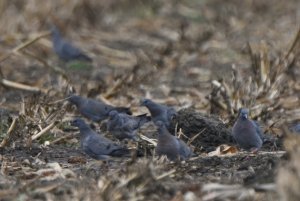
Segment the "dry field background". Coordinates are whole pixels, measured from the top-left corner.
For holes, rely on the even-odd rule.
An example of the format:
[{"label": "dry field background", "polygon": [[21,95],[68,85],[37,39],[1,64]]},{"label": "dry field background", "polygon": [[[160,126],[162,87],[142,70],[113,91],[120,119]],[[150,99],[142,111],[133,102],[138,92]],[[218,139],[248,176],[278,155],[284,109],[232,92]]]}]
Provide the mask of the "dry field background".
[{"label": "dry field background", "polygon": [[[296,200],[300,199],[300,177],[299,151],[300,137],[290,132],[288,128],[300,121],[299,97],[300,87],[299,75],[300,71],[300,2],[296,0],[281,1],[277,0],[231,0],[227,1],[217,0],[144,0],[85,0],[22,1],[14,0],[1,0],[0,5],[0,104],[0,143],[0,200],[134,200]],[[114,159],[110,163],[96,162],[83,154],[79,149],[78,132],[69,125],[69,121],[80,114],[65,101],[58,101],[67,97],[71,92],[101,100],[114,105],[130,106],[136,115],[148,111],[139,106],[139,99],[145,97],[173,106],[180,111],[177,125],[188,138],[193,139],[191,144],[199,156],[183,163],[172,163],[153,157],[153,144],[146,139],[156,139],[155,128],[152,124],[142,129],[140,134],[147,137],[137,145],[133,143],[127,144],[143,151],[148,156],[141,158]],[[214,152],[221,144],[234,145],[229,133],[238,111],[241,106],[251,108],[251,116],[262,124],[264,132],[271,139],[257,155],[242,152],[226,153],[227,148],[220,153]],[[56,24],[67,38],[93,58],[93,64],[61,62],[53,51],[49,30],[52,23]],[[99,131],[101,126],[93,125]]]}]

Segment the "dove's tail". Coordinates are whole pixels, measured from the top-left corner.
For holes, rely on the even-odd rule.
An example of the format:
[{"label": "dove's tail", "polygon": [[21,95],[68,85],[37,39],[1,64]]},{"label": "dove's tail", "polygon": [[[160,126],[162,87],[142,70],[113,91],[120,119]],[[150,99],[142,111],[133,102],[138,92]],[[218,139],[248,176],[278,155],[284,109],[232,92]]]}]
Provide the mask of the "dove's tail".
[{"label": "dove's tail", "polygon": [[130,157],[131,155],[131,154],[130,150],[124,147],[124,148],[117,149],[115,150],[111,153],[110,154],[111,156],[118,157],[123,157],[121,156]]},{"label": "dove's tail", "polygon": [[139,126],[141,126],[148,122],[150,122],[152,120],[151,117],[152,116],[147,116],[147,114],[144,114],[136,116],[139,120]]},{"label": "dove's tail", "polygon": [[130,150],[124,147],[125,148],[121,148],[113,151],[110,155],[116,157],[132,157],[132,154],[134,154],[138,157],[143,157],[144,155],[144,153],[140,150],[139,149],[135,150]]},{"label": "dove's tail", "polygon": [[80,54],[80,57],[79,55],[78,60],[90,62],[92,62],[92,58],[91,58],[88,56],[84,54]]},{"label": "dove's tail", "polygon": [[125,113],[129,115],[132,115],[132,113],[130,109],[131,108],[125,107],[117,107],[113,109],[120,113]]}]

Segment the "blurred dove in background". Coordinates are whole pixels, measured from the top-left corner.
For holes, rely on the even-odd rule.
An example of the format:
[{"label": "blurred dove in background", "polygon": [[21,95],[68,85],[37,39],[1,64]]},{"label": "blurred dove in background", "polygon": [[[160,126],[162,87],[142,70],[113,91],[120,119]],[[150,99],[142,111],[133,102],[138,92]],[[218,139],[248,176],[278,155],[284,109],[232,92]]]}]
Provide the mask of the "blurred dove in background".
[{"label": "blurred dove in background", "polygon": [[66,61],[66,62],[75,60],[92,62],[92,59],[86,55],[78,48],[74,46],[69,42],[62,38],[61,34],[57,27],[56,28],[53,24],[51,30],[53,48],[55,52],[59,57],[61,60]]}]

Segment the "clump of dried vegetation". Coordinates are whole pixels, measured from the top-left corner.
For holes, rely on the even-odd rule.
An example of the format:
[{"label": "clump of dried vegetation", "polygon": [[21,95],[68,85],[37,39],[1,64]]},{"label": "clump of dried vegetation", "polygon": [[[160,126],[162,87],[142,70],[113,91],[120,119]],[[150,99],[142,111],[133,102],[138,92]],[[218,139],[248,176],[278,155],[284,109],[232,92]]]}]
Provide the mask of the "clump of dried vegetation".
[{"label": "clump of dried vegetation", "polygon": [[246,107],[250,109],[254,119],[259,119],[267,123],[271,128],[276,123],[278,127],[285,123],[289,123],[299,121],[300,117],[297,109],[300,105],[299,98],[297,93],[299,90],[299,82],[293,76],[299,56],[300,38],[300,29],[291,44],[288,50],[275,57],[271,57],[271,52],[265,43],[263,42],[257,47],[251,47],[251,44],[248,44],[248,49],[251,61],[251,66],[250,71],[242,72],[237,66],[233,65],[232,70],[232,78],[230,82],[223,79],[218,81],[213,79],[212,84],[212,90],[209,97],[211,104],[211,109],[212,113],[220,113],[225,112],[230,115],[233,120],[239,108]]}]

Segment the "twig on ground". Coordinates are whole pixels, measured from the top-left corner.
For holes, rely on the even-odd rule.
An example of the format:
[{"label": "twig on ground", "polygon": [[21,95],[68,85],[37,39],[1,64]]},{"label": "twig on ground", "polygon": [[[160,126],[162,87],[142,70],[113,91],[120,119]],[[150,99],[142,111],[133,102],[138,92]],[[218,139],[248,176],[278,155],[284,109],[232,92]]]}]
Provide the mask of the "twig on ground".
[{"label": "twig on ground", "polygon": [[284,60],[287,60],[291,53],[293,52],[295,48],[299,41],[300,44],[300,28],[299,28],[296,36],[293,42],[288,51],[284,57],[283,61]]},{"label": "twig on ground", "polygon": [[276,185],[275,183],[272,183],[268,184],[260,184],[256,185],[253,187],[256,192],[265,192],[272,191],[276,191]]},{"label": "twig on ground", "polygon": [[15,117],[14,117],[12,122],[7,132],[6,136],[2,141],[0,145],[1,148],[5,147],[9,140],[11,136],[12,132],[14,129],[16,125],[17,118]]},{"label": "twig on ground", "polygon": [[56,105],[58,103],[63,102],[69,99],[71,96],[68,96],[68,97],[61,99],[48,103],[48,105]]},{"label": "twig on ground", "polygon": [[141,66],[137,63],[133,68],[131,71],[126,74],[121,78],[117,80],[115,84],[110,88],[107,91],[103,96],[103,97],[107,99],[114,95],[118,90],[119,89],[122,87],[131,76],[136,74],[137,71],[140,67]]},{"label": "twig on ground", "polygon": [[31,137],[31,140],[35,140],[42,136],[42,135],[46,133],[50,130],[55,126],[57,126],[55,125],[59,122],[54,122],[50,124],[39,132],[39,133],[36,134]]},{"label": "twig on ground", "polygon": [[177,171],[174,169],[172,170],[171,170],[167,172],[163,173],[163,174],[156,177],[155,178],[156,181],[160,180],[171,175],[175,173]]},{"label": "twig on ground", "polygon": [[125,76],[122,78],[117,80],[115,84],[109,89],[108,90],[108,91],[102,96],[106,99],[110,97],[114,94],[115,94],[115,93],[120,86],[126,81],[127,76]]},{"label": "twig on ground", "polygon": [[38,88],[39,87],[35,87],[23,84],[16,82],[15,82],[8,80],[2,78],[0,81],[1,84],[7,87],[9,87],[22,90],[33,92],[45,92],[46,90]]},{"label": "twig on ground", "polygon": [[154,140],[149,138],[144,135],[141,134],[140,136],[141,138],[142,139],[150,143],[155,146],[157,146],[157,142]]},{"label": "twig on ground", "polygon": [[0,58],[0,63],[7,59],[8,58],[13,54],[14,54],[23,49],[29,46],[41,38],[42,38],[50,34],[50,31],[46,31],[48,32],[44,32],[33,38],[28,40],[25,42],[19,45],[13,49],[8,53],[4,55],[1,57]]},{"label": "twig on ground", "polygon": [[50,144],[55,144],[62,141],[66,139],[68,139],[75,136],[75,134],[73,133],[66,135],[56,139],[50,142]]},{"label": "twig on ground", "polygon": [[187,145],[189,145],[201,134],[207,129],[205,128],[203,129],[198,133],[188,140]]}]

